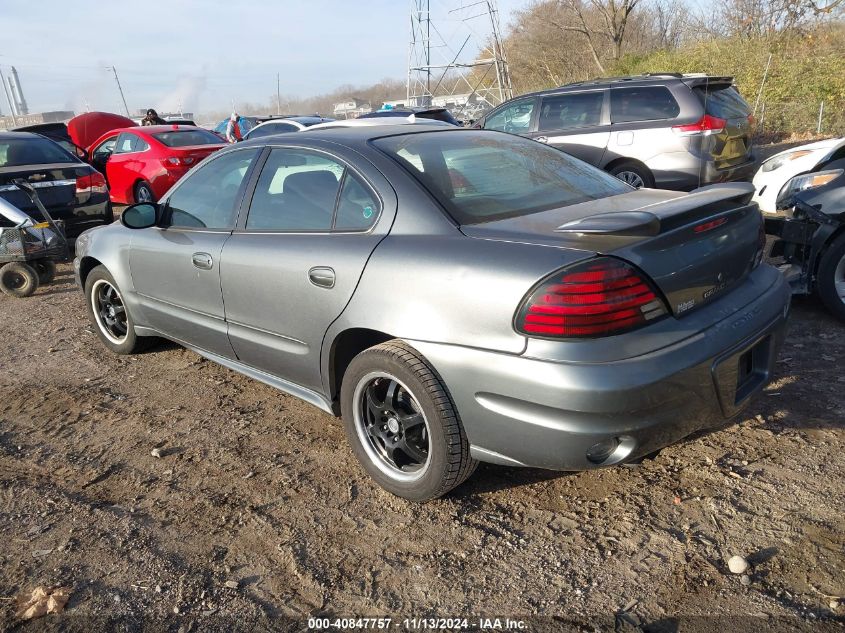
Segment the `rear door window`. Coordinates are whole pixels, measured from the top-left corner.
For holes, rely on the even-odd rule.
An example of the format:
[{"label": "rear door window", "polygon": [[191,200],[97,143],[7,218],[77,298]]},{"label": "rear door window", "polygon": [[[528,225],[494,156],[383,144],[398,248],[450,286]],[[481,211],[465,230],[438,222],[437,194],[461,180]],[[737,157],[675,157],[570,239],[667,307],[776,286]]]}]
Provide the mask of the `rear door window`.
[{"label": "rear door window", "polygon": [[602,110],[604,98],[604,91],[593,91],[552,96],[544,98],[541,103],[538,124],[538,131],[560,130],[596,126],[601,125]]},{"label": "rear door window", "polygon": [[613,123],[635,122],[672,119],[678,116],[680,109],[678,104],[669,90],[663,86],[616,88],[611,89],[611,119]]},{"label": "rear door window", "polygon": [[123,133],[118,137],[115,149],[114,154],[130,153],[135,152],[141,152],[149,149],[149,145],[141,138],[131,133]]},{"label": "rear door window", "polygon": [[326,156],[305,150],[286,148],[274,148],[269,156],[256,186],[246,224],[246,230],[303,231],[331,231],[334,211],[341,179],[345,168],[342,164]]},{"label": "rear door window", "polygon": [[727,120],[731,119],[746,118],[751,114],[750,106],[733,86],[712,86],[708,88],[702,87],[693,88],[694,92],[705,107],[705,112],[710,115]]},{"label": "rear door window", "polygon": [[334,228],[338,230],[365,230],[373,226],[377,218],[380,206],[378,200],[368,186],[355,174],[347,169],[339,199]]}]

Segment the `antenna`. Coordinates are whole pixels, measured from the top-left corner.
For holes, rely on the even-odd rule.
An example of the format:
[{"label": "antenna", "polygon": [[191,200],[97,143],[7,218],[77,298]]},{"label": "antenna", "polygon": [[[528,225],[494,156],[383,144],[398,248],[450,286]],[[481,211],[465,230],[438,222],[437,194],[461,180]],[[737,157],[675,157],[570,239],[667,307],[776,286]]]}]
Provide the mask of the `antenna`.
[{"label": "antenna", "polygon": [[111,66],[106,69],[112,71],[117,84],[127,117],[131,117],[119,79],[117,73],[115,66]]},{"label": "antenna", "polygon": [[514,96],[506,58],[503,48],[496,0],[410,0],[410,29],[407,86],[408,105],[450,107],[459,112],[467,113],[497,105]]}]

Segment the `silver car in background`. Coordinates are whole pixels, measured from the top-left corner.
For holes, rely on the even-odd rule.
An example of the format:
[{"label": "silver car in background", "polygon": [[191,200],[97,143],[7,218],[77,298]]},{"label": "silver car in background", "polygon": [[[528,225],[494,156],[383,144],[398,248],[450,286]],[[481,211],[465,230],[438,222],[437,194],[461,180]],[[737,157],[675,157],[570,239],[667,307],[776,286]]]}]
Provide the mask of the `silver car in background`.
[{"label": "silver car in background", "polygon": [[86,232],[77,242],[76,273],[100,340],[115,353],[132,354],[157,335],[176,341],[208,358],[342,416],[352,450],[373,479],[390,492],[416,501],[438,497],[465,480],[479,462],[580,471],[639,458],[738,412],[767,384],[785,330],[790,294],[780,274],[761,261],[764,243],[761,217],[748,184],[716,185],[687,194],[634,188],[585,163],[535,141],[497,132],[409,125],[325,129],[247,141],[213,155],[177,184],[160,203],[129,206],[118,224]]}]

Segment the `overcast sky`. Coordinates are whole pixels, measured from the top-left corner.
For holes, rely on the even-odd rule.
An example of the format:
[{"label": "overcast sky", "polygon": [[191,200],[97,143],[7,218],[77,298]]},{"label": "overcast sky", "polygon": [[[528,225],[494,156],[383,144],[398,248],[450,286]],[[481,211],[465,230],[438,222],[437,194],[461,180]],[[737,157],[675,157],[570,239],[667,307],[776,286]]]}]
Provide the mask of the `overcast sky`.
[{"label": "overcast sky", "polygon": [[[205,111],[232,107],[230,103],[269,103],[276,90],[276,73],[281,73],[281,96],[306,96],[328,92],[343,84],[364,85],[386,78],[405,78],[407,69],[410,0],[241,0],[135,1],[97,0],[0,0],[0,69],[7,77],[10,66],[15,65],[31,112],[60,109],[122,111],[122,103],[109,66],[116,66],[130,110],[150,106],[169,111],[181,104],[185,111]],[[445,39],[459,46],[468,32],[459,22],[439,22]],[[528,4],[528,0],[498,0],[503,30],[510,21],[513,11]],[[472,5],[476,0],[432,0],[432,9],[445,6]],[[0,111],[9,114],[5,96],[0,93]],[[478,19],[472,22],[478,30],[482,26]]]}]

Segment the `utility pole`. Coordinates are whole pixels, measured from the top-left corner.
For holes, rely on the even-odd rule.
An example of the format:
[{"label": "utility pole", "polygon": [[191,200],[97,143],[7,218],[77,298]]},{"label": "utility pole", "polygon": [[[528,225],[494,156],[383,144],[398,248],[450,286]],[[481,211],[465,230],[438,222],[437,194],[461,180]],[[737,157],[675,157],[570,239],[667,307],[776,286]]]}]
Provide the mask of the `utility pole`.
[{"label": "utility pole", "polygon": [[281,116],[281,108],[280,87],[280,75],[281,74],[277,73],[277,114]]},{"label": "utility pole", "polygon": [[127,117],[131,117],[120,82],[115,67],[111,66],[106,68],[113,72],[121,97]]},{"label": "utility pole", "polygon": [[17,126],[17,119],[15,113],[15,108],[13,104],[7,87],[5,77],[0,69],[0,81],[3,85],[4,90],[10,109],[10,114],[13,121],[13,125]]}]

